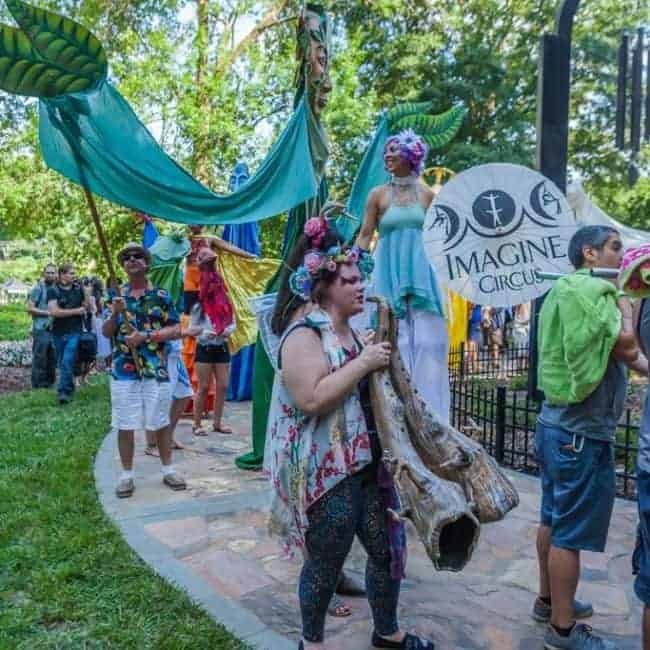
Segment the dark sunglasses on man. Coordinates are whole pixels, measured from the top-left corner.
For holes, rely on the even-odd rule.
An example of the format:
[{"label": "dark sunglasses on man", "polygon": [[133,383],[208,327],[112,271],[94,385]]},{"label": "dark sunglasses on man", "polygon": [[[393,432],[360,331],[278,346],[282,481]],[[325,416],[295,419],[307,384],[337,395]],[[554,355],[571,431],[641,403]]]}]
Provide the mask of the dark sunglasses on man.
[{"label": "dark sunglasses on man", "polygon": [[145,257],[143,253],[139,252],[135,252],[131,253],[125,253],[122,257],[122,261],[124,262],[132,260],[141,260]]}]

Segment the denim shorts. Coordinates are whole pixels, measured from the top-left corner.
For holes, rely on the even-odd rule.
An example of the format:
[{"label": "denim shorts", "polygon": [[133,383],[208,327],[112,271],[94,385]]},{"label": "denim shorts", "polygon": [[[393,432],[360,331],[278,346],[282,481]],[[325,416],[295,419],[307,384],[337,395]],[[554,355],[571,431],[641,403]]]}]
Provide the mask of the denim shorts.
[{"label": "denim shorts", "polygon": [[650,474],[642,471],[637,471],[637,486],[639,521],[637,540],[632,560],[633,566],[633,572],[636,576],[634,587],[637,597],[646,605],[650,607]]},{"label": "denim shorts", "polygon": [[562,428],[545,425],[538,420],[536,434],[536,453],[540,465],[542,494],[541,509],[541,524],[551,527],[551,544],[558,548],[604,552],[614,503],[616,487],[613,443],[572,434]]}]

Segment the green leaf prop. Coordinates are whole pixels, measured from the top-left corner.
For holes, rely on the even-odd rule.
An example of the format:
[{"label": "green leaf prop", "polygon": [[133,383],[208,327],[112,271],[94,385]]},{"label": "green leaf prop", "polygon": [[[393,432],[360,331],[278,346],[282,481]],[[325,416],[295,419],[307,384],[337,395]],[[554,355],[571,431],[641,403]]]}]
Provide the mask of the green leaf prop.
[{"label": "green leaf prop", "polygon": [[468,110],[462,106],[458,106],[450,109],[438,115],[406,115],[396,122],[395,126],[395,130],[412,129],[425,140],[429,147],[438,149],[444,146],[450,142],[459,130]]},{"label": "green leaf prop", "polygon": [[392,130],[395,124],[401,119],[406,116],[422,113],[426,113],[432,109],[434,104],[433,101],[425,101],[421,102],[407,102],[396,105],[396,106],[388,111],[387,116],[389,127]]},{"label": "green leaf prop", "polygon": [[89,89],[95,86],[107,75],[107,58],[101,43],[83,26],[65,17],[29,5],[19,0],[5,0],[8,7],[21,29],[0,24],[0,88],[11,93],[46,98]]}]

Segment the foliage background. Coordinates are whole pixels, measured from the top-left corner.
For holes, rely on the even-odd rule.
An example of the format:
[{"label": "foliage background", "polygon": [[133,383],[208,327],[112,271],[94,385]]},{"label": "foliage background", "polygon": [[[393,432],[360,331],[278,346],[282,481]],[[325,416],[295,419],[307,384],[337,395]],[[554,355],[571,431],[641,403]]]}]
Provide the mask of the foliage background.
[{"label": "foliage background", "polygon": [[[333,90],[325,118],[332,149],[329,176],[334,197],[345,199],[380,111],[400,100],[434,99],[438,112],[462,101],[470,110],[460,135],[445,150],[434,152],[430,162],[458,171],[483,162],[506,161],[534,166],[538,38],[553,27],[556,0],[344,0],[328,2],[334,25]],[[224,192],[233,163],[242,158],[254,169],[292,111],[295,17],[301,3],[297,0],[42,0],[38,3],[75,18],[93,30],[106,47],[110,63],[110,77],[168,152],[215,190]],[[616,52],[621,32],[650,22],[648,0],[592,0],[581,7],[575,22],[570,165],[572,176],[583,180],[590,194],[609,214],[633,225],[650,228],[649,146],[643,151],[642,168],[646,178],[631,190],[626,184],[626,158],[614,148]],[[47,258],[77,261],[85,271],[106,275],[81,190],[45,168],[38,149],[36,102],[0,93],[0,238],[18,238],[40,242],[32,251],[33,265],[15,272],[26,279]],[[112,249],[141,234],[129,211],[99,199],[98,204]],[[284,220],[280,217],[261,223],[264,251],[271,256],[279,251]],[[0,19],[12,22],[3,6]]]}]

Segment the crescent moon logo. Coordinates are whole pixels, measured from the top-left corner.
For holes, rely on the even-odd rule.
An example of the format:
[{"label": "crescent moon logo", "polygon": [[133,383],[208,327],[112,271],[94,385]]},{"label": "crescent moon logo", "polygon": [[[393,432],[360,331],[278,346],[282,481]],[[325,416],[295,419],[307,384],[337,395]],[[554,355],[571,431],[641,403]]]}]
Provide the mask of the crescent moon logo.
[{"label": "crescent moon logo", "polygon": [[460,218],[454,210],[447,206],[438,204],[434,204],[433,208],[434,212],[432,222],[428,229],[429,230],[435,229],[444,234],[445,238],[443,246],[447,244],[455,238],[460,229]]},{"label": "crescent moon logo", "polygon": [[530,196],[530,204],[534,212],[541,218],[551,221],[555,221],[557,216],[562,212],[560,199],[547,188],[546,181],[542,181],[532,188]]}]

